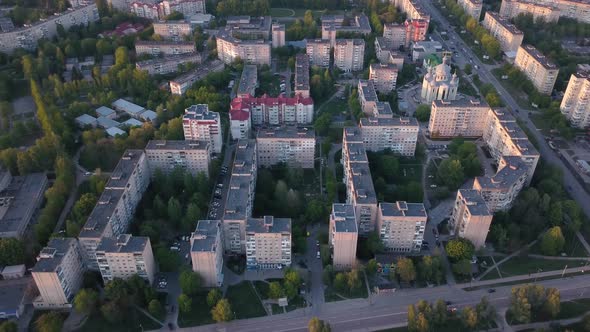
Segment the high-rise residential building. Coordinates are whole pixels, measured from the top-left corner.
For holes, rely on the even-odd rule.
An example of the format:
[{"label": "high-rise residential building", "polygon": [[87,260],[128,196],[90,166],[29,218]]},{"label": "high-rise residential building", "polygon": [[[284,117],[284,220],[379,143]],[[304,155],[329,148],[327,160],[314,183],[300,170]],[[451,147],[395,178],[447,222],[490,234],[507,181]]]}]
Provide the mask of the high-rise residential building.
[{"label": "high-rise residential building", "polygon": [[379,117],[371,117],[367,118],[361,118],[359,126],[361,130],[362,137],[366,150],[373,151],[380,151],[388,149],[397,154],[404,156],[414,156],[419,132],[419,124],[415,118],[399,117],[391,118]]},{"label": "high-rise residential building", "polygon": [[133,1],[129,6],[129,12],[139,17],[151,20],[158,20],[160,16],[159,10],[159,6],[155,3],[147,2]]},{"label": "high-rise residential building", "polygon": [[590,99],[590,65],[578,65],[577,71],[570,76],[570,79],[560,106],[561,111],[566,117],[572,126],[579,128],[586,128],[590,126],[590,102],[587,101]]},{"label": "high-rise residential building", "polygon": [[430,103],[435,100],[455,100],[458,91],[459,79],[455,73],[451,74],[450,59],[449,57],[443,57],[443,63],[435,67],[428,67],[428,73],[424,76],[421,94],[422,101],[426,103]]},{"label": "high-rise residential building", "polygon": [[221,153],[222,149],[223,136],[221,125],[221,120],[218,112],[210,112],[207,104],[196,104],[198,105],[193,105],[186,109],[183,118],[183,127],[185,140],[200,140],[209,141],[211,152],[216,153]]},{"label": "high-rise residential building", "polygon": [[164,41],[135,41],[135,51],[137,55],[149,54],[155,56],[166,55],[164,56],[173,55],[183,54],[190,53],[195,53],[196,50],[194,42],[186,42]]},{"label": "high-rise residential building", "polygon": [[217,36],[217,48],[218,58],[227,64],[231,64],[238,58],[244,61],[244,63],[258,65],[270,65],[271,51],[271,46],[270,42],[260,39],[246,39],[242,40],[237,38],[232,35],[233,31],[228,31],[222,30]]},{"label": "high-rise residential building", "polygon": [[509,209],[520,192],[527,182],[528,170],[529,166],[518,156],[501,156],[497,173],[492,176],[487,176],[477,177],[474,179],[473,188],[478,191],[486,203],[489,209],[492,213],[498,211]]},{"label": "high-rise residential building", "polygon": [[549,95],[552,91],[559,72],[559,68],[543,54],[531,45],[523,45],[518,48],[515,61],[515,67],[522,71],[532,82],[533,84],[540,93]]},{"label": "high-rise residential building", "polygon": [[390,1],[393,5],[401,9],[401,11],[407,15],[408,19],[421,19],[430,22],[430,16],[427,11],[418,1],[414,0],[394,0]]},{"label": "high-rise residential building", "polygon": [[398,73],[398,68],[395,64],[381,63],[370,63],[369,79],[373,81],[376,90],[382,93],[387,94],[391,93],[395,89]]},{"label": "high-rise residential building", "polygon": [[384,102],[378,101],[373,109],[372,113],[370,117],[379,118],[392,118],[393,116],[393,112],[389,103],[390,102]]},{"label": "high-rise residential building", "polygon": [[254,65],[244,65],[241,77],[240,78],[237,89],[237,97],[244,97],[255,96],[256,90],[258,86],[258,78],[257,67]]},{"label": "high-rise residential building", "polygon": [[361,39],[337,39],[334,46],[334,65],[345,72],[358,71],[363,70],[364,66],[365,41]]},{"label": "high-rise residential building", "polygon": [[224,243],[223,247],[226,252],[236,254],[245,254],[246,250],[246,220],[252,216],[257,175],[257,150],[255,140],[248,140],[244,139],[238,141],[233,164],[232,166],[230,182],[226,200],[223,218],[223,238]]},{"label": "high-rise residential building", "polygon": [[96,249],[96,259],[104,282],[106,283],[116,278],[127,280],[136,274],[150,284],[154,283],[154,276],[156,268],[150,240],[148,237],[133,236],[130,234],[122,234],[116,237],[106,237],[101,240]]},{"label": "high-rise residential building", "polygon": [[377,58],[380,63],[387,64],[392,64],[397,66],[398,70],[403,67],[405,55],[400,52],[398,48],[394,48],[385,38],[381,37],[375,37],[375,50]]},{"label": "high-rise residential building", "polygon": [[473,243],[476,249],[480,248],[484,245],[490,226],[493,217],[493,213],[488,208],[485,201],[477,190],[461,189],[458,190],[456,199],[449,223],[451,234],[467,239]]},{"label": "high-rise residential building", "polygon": [[478,100],[463,99],[450,101],[440,100],[433,100],[431,107],[431,114],[428,129],[431,137],[435,138],[442,137],[479,137],[483,135],[485,124],[485,120],[488,115],[490,108],[486,103]]},{"label": "high-rise residential building", "polygon": [[276,23],[278,24],[272,24],[272,47],[275,48],[282,47],[286,45],[285,40],[285,24],[280,24]]},{"label": "high-rise residential building", "polygon": [[158,3],[159,6],[160,18],[163,18],[175,12],[181,13],[186,18],[190,19],[194,17],[199,14],[206,14],[206,0],[165,0]]},{"label": "high-rise residential building", "polygon": [[209,141],[199,140],[201,141],[187,140],[150,140],[146,146],[145,151],[150,170],[154,171],[157,169],[161,170],[163,173],[168,174],[177,168],[181,168],[187,172],[195,176],[200,173],[204,173],[207,177],[209,173],[210,154],[211,154]]},{"label": "high-rise residential building", "polygon": [[522,14],[531,14],[534,20],[536,21],[542,18],[546,22],[558,22],[560,15],[560,10],[552,4],[548,2],[545,4],[532,2],[528,2],[516,0],[505,0],[501,2],[499,14],[503,17],[510,19]]},{"label": "high-rise residential building", "polygon": [[419,41],[423,41],[426,39],[426,35],[428,31],[429,23],[429,19],[409,19],[404,22],[406,29],[406,36],[404,48],[409,49],[410,45]]},{"label": "high-rise residential building", "polygon": [[555,1],[551,0],[532,0],[528,1],[516,0],[502,0],[501,13],[508,13],[515,12],[514,7],[519,7],[528,12],[534,12],[534,10],[539,10],[531,6],[523,6],[523,4],[534,5],[542,5],[554,7],[559,12],[559,16],[573,19],[585,23],[590,23],[590,5],[587,1],[573,0],[559,0]]},{"label": "high-rise residential building", "polygon": [[504,51],[507,56],[511,58],[515,56],[518,49],[522,43],[524,35],[518,28],[507,19],[503,18],[498,13],[487,11],[482,22],[483,27],[487,29],[493,37],[497,39],[500,44],[502,51]]},{"label": "high-rise residential building", "polygon": [[[363,12],[351,19],[347,19],[344,15],[322,15],[321,19],[322,23],[322,40],[329,40],[332,47],[335,47],[337,35],[339,32],[344,33],[353,33],[367,35],[372,32],[368,17]],[[346,20],[349,24],[344,24]]]},{"label": "high-rise residential building", "polygon": [[150,171],[144,150],[126,150],[111,174],[103,192],[79,234],[78,238],[87,267],[94,270],[99,270],[96,261],[96,248],[103,237],[116,237],[127,232],[128,228],[137,206],[150,181]]},{"label": "high-rise residential building", "polygon": [[39,298],[34,300],[34,307],[42,309],[48,309],[71,308],[74,297],[82,284],[84,269],[84,263],[77,240],[73,238],[54,238],[49,241],[47,246],[41,250],[36,263],[32,270],[32,276],[38,289],[40,294]]},{"label": "high-rise residential building", "polygon": [[372,114],[377,102],[379,102],[374,83],[372,80],[363,80],[359,79],[357,87],[357,91],[360,104],[362,109],[365,114]]},{"label": "high-rise residential building", "polygon": [[223,282],[223,252],[221,228],[221,222],[218,220],[199,220],[195,230],[192,234],[190,241],[190,249],[193,271],[198,273],[203,279],[203,287],[220,287]]},{"label": "high-rise residential building", "polygon": [[189,23],[185,21],[161,21],[153,23],[154,33],[166,39],[177,41],[183,40],[185,36],[190,36],[193,30],[193,26]]},{"label": "high-rise residential building", "polygon": [[178,95],[182,95],[195,83],[210,73],[222,71],[225,67],[225,64],[221,61],[219,59],[209,62],[190,71],[177,77],[169,82],[170,89],[172,94]]},{"label": "high-rise residential building", "polygon": [[408,203],[404,201],[398,201],[395,203],[380,203],[377,215],[377,227],[382,243],[387,251],[396,252],[419,252],[421,248],[427,221],[427,214],[423,203]]},{"label": "high-rise residential building", "polygon": [[135,63],[138,70],[144,70],[148,72],[148,74],[152,75],[161,74],[159,75],[167,74],[179,71],[179,64],[200,63],[201,61],[201,55],[198,53],[185,53],[187,54],[172,55],[162,58],[157,58],[140,61]]},{"label": "high-rise residential building", "polygon": [[249,269],[270,269],[287,267],[291,265],[291,219],[287,218],[275,218],[271,216],[265,216],[262,218],[248,218],[246,225],[246,264]]},{"label": "high-rise residential building", "polygon": [[402,46],[406,46],[406,28],[405,24],[393,23],[387,23],[383,25],[383,37],[390,45],[391,49],[398,49]]},{"label": "high-rise residential building", "polygon": [[458,0],[458,4],[462,7],[467,14],[472,17],[478,21],[481,15],[483,4],[484,3],[480,0]]},{"label": "high-rise residential building", "polygon": [[226,31],[231,31],[234,35],[234,37],[242,39],[253,39],[270,40],[272,36],[271,29],[272,31],[272,20],[270,16],[250,16],[245,15],[241,16],[230,16],[226,18]]},{"label": "high-rise residential building", "polygon": [[256,140],[258,160],[258,165],[267,167],[281,163],[286,163],[289,167],[304,168],[314,168],[315,154],[315,130],[306,127],[284,126],[282,127],[262,128],[258,130]]},{"label": "high-rise residential building", "polygon": [[330,41],[328,40],[317,39],[313,40],[308,39],[306,42],[306,53],[310,59],[310,63],[312,66],[325,67],[329,67],[330,63],[331,49]]},{"label": "high-rise residential building", "polygon": [[309,62],[309,57],[305,54],[297,54],[295,60],[295,67],[294,92],[295,96],[300,96],[304,98],[310,97],[310,90],[309,75],[310,71]]},{"label": "high-rise residential building", "polygon": [[330,215],[329,234],[329,243],[332,250],[332,255],[333,261],[332,265],[335,270],[345,270],[352,269],[356,264],[356,254],[358,235],[358,230],[354,206],[347,204],[336,203],[332,205],[332,210]]}]

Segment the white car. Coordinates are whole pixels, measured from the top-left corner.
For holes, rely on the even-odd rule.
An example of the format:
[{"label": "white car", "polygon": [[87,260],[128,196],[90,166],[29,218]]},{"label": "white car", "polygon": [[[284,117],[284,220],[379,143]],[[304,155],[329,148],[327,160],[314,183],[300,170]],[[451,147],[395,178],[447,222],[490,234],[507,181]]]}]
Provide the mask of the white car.
[{"label": "white car", "polygon": [[317,256],[316,254],[317,259],[320,259],[321,258],[320,253],[320,251],[317,251]]}]

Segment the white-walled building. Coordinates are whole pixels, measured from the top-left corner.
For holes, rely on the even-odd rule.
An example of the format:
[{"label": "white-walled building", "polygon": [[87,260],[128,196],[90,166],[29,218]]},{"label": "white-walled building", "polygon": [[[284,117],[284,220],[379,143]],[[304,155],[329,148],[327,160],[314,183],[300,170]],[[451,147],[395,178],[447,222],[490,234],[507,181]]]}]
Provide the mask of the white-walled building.
[{"label": "white-walled building", "polygon": [[485,201],[477,190],[460,189],[457,193],[456,201],[453,208],[452,215],[449,221],[449,226],[451,234],[467,239],[473,243],[476,249],[480,248],[484,245],[493,218],[493,214],[488,208]]},{"label": "white-walled building", "polygon": [[249,269],[271,269],[287,267],[291,266],[291,219],[287,218],[275,218],[271,216],[265,216],[262,218],[248,218],[246,225],[246,264]]},{"label": "white-walled building", "polygon": [[457,95],[459,79],[455,73],[451,74],[450,59],[451,58],[445,57],[443,63],[433,68],[429,67],[428,71],[423,80],[421,95],[422,101],[426,103],[430,103],[435,100],[455,100]]},{"label": "white-walled building", "polygon": [[477,100],[464,99],[451,101],[441,100],[436,100],[432,101],[431,112],[428,129],[431,137],[435,138],[442,137],[479,137],[483,135],[484,130],[486,123],[485,119],[487,118],[490,107],[484,102]]},{"label": "white-walled building", "polygon": [[590,126],[590,65],[578,65],[577,71],[571,75],[563,98],[560,107],[561,112],[566,116],[571,125],[577,128],[586,128]]},{"label": "white-walled building", "polygon": [[361,131],[366,150],[373,151],[380,151],[388,149],[397,154],[404,156],[414,156],[419,132],[419,124],[415,118],[399,117],[391,118],[377,117],[370,117],[368,118],[361,118],[359,126]]},{"label": "white-walled building", "polygon": [[419,252],[421,248],[427,221],[427,214],[423,203],[408,203],[404,201],[398,201],[395,203],[380,203],[377,216],[377,228],[379,232],[381,240],[387,251],[398,252]]},{"label": "white-walled building", "polygon": [[283,127],[262,128],[258,130],[256,140],[258,160],[258,165],[267,167],[281,163],[286,163],[289,167],[304,168],[314,168],[315,152],[315,132],[312,128],[289,126],[281,126]]},{"label": "white-walled building", "polygon": [[195,230],[191,235],[190,244],[191,248],[190,251],[193,271],[198,273],[203,279],[203,286],[208,287],[220,287],[223,282],[223,251],[221,229],[221,222],[218,220],[199,220]]},{"label": "white-walled building", "polygon": [[132,236],[131,234],[122,234],[116,237],[106,237],[101,240],[96,250],[96,259],[103,279],[105,283],[117,278],[125,280],[137,275],[151,284],[154,282],[154,276],[156,269],[154,258],[149,237]]},{"label": "white-walled building", "polygon": [[196,104],[198,105],[193,105],[186,109],[183,118],[183,127],[185,140],[200,140],[209,141],[211,152],[219,154],[222,150],[223,136],[221,125],[221,120],[218,112],[210,112],[207,104]]},{"label": "white-walled building", "polygon": [[332,250],[333,264],[334,270],[348,270],[354,268],[356,264],[356,253],[358,237],[358,230],[354,206],[347,204],[336,203],[332,205],[332,210],[330,215],[329,238],[329,243]]},{"label": "white-walled building", "polygon": [[145,150],[150,170],[154,171],[157,169],[161,170],[163,173],[168,174],[176,168],[182,168],[187,172],[195,176],[200,173],[209,175],[210,154],[211,154],[209,141],[199,140],[201,141],[187,140],[150,140],[146,146]]},{"label": "white-walled building", "polygon": [[363,70],[364,66],[364,61],[365,43],[363,39],[337,39],[334,48],[334,65],[345,72],[358,71]]},{"label": "white-walled building", "polygon": [[375,89],[381,93],[388,94],[392,92],[395,88],[398,74],[398,68],[396,65],[388,63],[373,63],[370,64],[369,79],[373,81],[375,86]]}]

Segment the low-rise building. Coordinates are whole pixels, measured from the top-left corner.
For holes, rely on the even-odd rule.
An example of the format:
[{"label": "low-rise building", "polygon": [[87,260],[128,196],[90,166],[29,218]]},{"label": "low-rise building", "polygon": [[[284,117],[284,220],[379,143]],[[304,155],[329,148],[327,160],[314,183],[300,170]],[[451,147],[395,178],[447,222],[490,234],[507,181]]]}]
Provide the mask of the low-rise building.
[{"label": "low-rise building", "polygon": [[190,36],[193,30],[193,26],[189,22],[183,21],[162,21],[153,23],[154,33],[160,36],[165,39],[179,41],[183,40],[185,36]]},{"label": "low-rise building", "polygon": [[423,203],[408,203],[404,201],[398,201],[395,203],[380,203],[377,216],[377,228],[382,242],[387,251],[407,253],[412,252],[419,252],[421,248],[427,221],[427,214]]},{"label": "low-rise building", "polygon": [[369,79],[373,81],[376,90],[382,93],[387,94],[391,93],[395,89],[398,73],[398,68],[395,64],[381,63],[374,63],[370,64]]},{"label": "low-rise building", "polygon": [[419,124],[415,118],[399,117],[392,117],[388,118],[382,117],[370,117],[368,118],[361,118],[359,125],[366,150],[373,151],[380,151],[388,149],[397,154],[404,156],[414,156],[419,132]]},{"label": "low-rise building", "polygon": [[155,171],[157,168],[166,174],[168,174],[177,168],[181,168],[195,176],[200,173],[209,176],[210,152],[211,154],[209,141],[199,140],[201,141],[187,140],[150,140],[146,146],[145,150],[150,170]]},{"label": "low-rise building", "polygon": [[458,0],[459,7],[460,5],[468,15],[479,21],[481,15],[483,4],[484,3],[480,0]]},{"label": "low-rise building", "polygon": [[291,219],[287,218],[275,218],[271,216],[265,216],[262,218],[248,218],[246,226],[246,264],[248,269],[270,269],[288,267],[291,265]]},{"label": "low-rise building", "polygon": [[117,121],[113,120],[109,118],[103,117],[101,116],[96,119],[97,126],[107,130],[111,128],[118,128],[122,124]]},{"label": "low-rise building", "polygon": [[533,2],[516,0],[502,0],[499,14],[503,17],[510,19],[516,17],[521,14],[531,14],[535,21],[542,19],[546,22],[557,22],[561,14],[559,8],[555,7],[552,3],[547,1],[546,4],[541,3],[542,1]]},{"label": "low-rise building", "polygon": [[435,138],[444,137],[479,137],[483,135],[486,123],[485,120],[488,115],[490,108],[486,103],[478,100],[463,99],[450,101],[440,100],[433,100],[431,107],[431,114],[428,129],[431,137]]},{"label": "low-rise building", "polygon": [[193,105],[186,109],[183,118],[183,128],[185,140],[201,140],[209,142],[210,146],[210,152],[219,154],[222,151],[223,135],[221,127],[221,120],[218,112],[210,112],[207,104],[196,104],[198,105]]},{"label": "low-rise building", "polygon": [[258,86],[258,82],[257,67],[254,65],[244,65],[242,73],[237,89],[237,96],[242,97],[255,96],[256,89]]},{"label": "low-rise building", "polygon": [[357,88],[359,101],[362,109],[365,114],[372,114],[377,102],[379,101],[374,84],[373,80],[359,80]]},{"label": "low-rise building", "polygon": [[101,106],[95,110],[97,117],[103,117],[107,118],[112,119],[114,120],[117,116],[116,111],[108,107],[104,106]]},{"label": "low-rise building", "polygon": [[310,92],[309,75],[310,71],[309,64],[309,57],[304,54],[297,54],[295,60],[296,60],[295,65],[294,93],[296,96],[298,95],[304,98],[310,97]]},{"label": "low-rise building", "polygon": [[47,246],[41,250],[36,263],[31,272],[40,295],[34,302],[34,307],[42,309],[54,309],[71,308],[73,300],[75,295],[82,285],[84,269],[84,264],[77,240],[73,238],[54,238],[49,241]]},{"label": "low-rise building", "polygon": [[523,40],[524,34],[514,25],[507,19],[503,18],[497,13],[488,11],[485,15],[482,23],[483,27],[487,29],[493,37],[497,39],[500,44],[502,51],[504,51],[507,56],[511,58],[515,55]]},{"label": "low-rise building", "polygon": [[203,279],[203,286],[208,287],[220,287],[223,282],[223,253],[221,229],[221,221],[217,220],[200,220],[190,238],[190,251],[193,271],[198,273]]},{"label": "low-rise building", "polygon": [[312,128],[289,126],[282,127],[262,128],[258,130],[256,140],[258,160],[258,165],[267,167],[281,163],[285,163],[288,167],[303,168],[314,168],[315,152],[315,132]]},{"label": "low-rise building", "polygon": [[286,45],[285,40],[285,30],[286,32],[285,24],[281,24],[275,23],[277,24],[272,24],[271,31],[272,29],[272,47],[275,48],[282,47]]},{"label": "low-rise building", "polygon": [[586,128],[590,126],[590,104],[588,101],[590,98],[590,65],[578,65],[577,71],[570,76],[570,79],[560,106],[561,111],[566,117],[573,127],[580,128]]},{"label": "low-rise building", "polygon": [[364,66],[365,41],[361,39],[337,39],[334,46],[334,65],[345,72],[358,71],[363,70]]},{"label": "low-rise building", "polygon": [[559,67],[558,67],[532,45],[523,45],[518,48],[514,65],[525,74],[532,82],[535,87],[540,93],[549,95],[552,91],[559,72]]},{"label": "low-rise building", "polygon": [[196,50],[194,42],[186,42],[164,41],[135,41],[135,51],[137,55],[149,54],[154,56],[165,55],[165,56],[182,54],[191,53],[195,53]]},{"label": "low-rise building", "polygon": [[232,31],[222,30],[217,36],[217,53],[220,60],[227,64],[231,64],[238,58],[245,62],[243,63],[259,65],[270,65],[271,53],[271,43],[262,39],[246,39],[242,40],[237,38],[232,35]]},{"label": "low-rise building", "polygon": [[214,60],[213,62],[209,62],[203,64],[197,68],[190,71],[185,74],[179,76],[169,82],[170,90],[172,94],[182,95],[196,82],[204,77],[208,74],[214,72],[222,71],[225,67],[224,63],[219,60]]},{"label": "low-rise building", "polygon": [[330,63],[331,49],[330,41],[328,40],[317,39],[313,40],[308,39],[306,42],[306,53],[309,58],[311,66],[325,67],[329,67]]},{"label": "low-rise building", "polygon": [[96,127],[97,123],[97,119],[94,117],[90,115],[86,114],[83,114],[75,118],[75,121],[77,125],[81,128],[92,127]]},{"label": "low-rise building", "polygon": [[358,229],[356,221],[355,208],[349,204],[336,203],[332,205],[332,210],[330,215],[329,236],[329,243],[332,250],[333,263],[332,264],[333,268],[338,271],[351,269],[356,266],[356,253],[358,237]]},{"label": "low-rise building", "polygon": [[139,105],[130,102],[124,99],[118,99],[112,103],[113,108],[118,111],[126,113],[132,117],[137,118],[140,114],[146,110],[145,108]]},{"label": "low-rise building", "polygon": [[159,7],[157,4],[137,1],[133,1],[129,6],[129,12],[139,17],[144,18],[151,20],[157,20],[160,18]]},{"label": "low-rise building", "polygon": [[117,278],[125,280],[137,275],[151,284],[154,282],[154,276],[156,268],[150,241],[148,237],[133,236],[130,234],[122,234],[116,237],[104,237],[99,243],[96,250],[96,259],[104,282],[106,283]]},{"label": "low-rise building", "polygon": [[140,61],[136,63],[136,68],[139,70],[144,70],[148,72],[148,74],[152,75],[161,74],[159,75],[167,74],[179,71],[179,65],[183,64],[183,65],[192,63],[197,64],[201,62],[201,55],[198,53],[185,53],[187,54],[172,55],[162,58],[157,58]]},{"label": "low-rise building", "polygon": [[442,59],[443,55],[443,47],[441,43],[437,41],[421,41],[412,44],[412,60],[417,63],[421,62],[428,56],[433,54]]},{"label": "low-rise building", "polygon": [[467,239],[472,242],[476,249],[478,249],[484,246],[493,216],[493,214],[488,208],[485,201],[477,190],[464,189],[460,189],[457,194],[451,217],[449,221],[449,226],[451,234]]}]

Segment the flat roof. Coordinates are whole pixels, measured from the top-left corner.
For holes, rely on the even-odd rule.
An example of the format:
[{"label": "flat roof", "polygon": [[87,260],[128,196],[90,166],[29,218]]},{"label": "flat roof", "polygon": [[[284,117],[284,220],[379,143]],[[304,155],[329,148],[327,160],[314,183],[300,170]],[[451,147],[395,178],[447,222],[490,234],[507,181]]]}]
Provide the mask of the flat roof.
[{"label": "flat roof", "polygon": [[467,99],[453,100],[434,100],[432,104],[438,108],[443,108],[447,107],[454,108],[491,108],[485,101],[481,101],[476,99],[471,99],[465,98]]},{"label": "flat roof", "polygon": [[75,246],[76,239],[72,238],[52,238],[49,242],[46,247],[43,248],[39,254],[39,259],[36,263],[32,270],[33,273],[40,272],[54,272],[60,265],[64,257],[72,246]]},{"label": "flat roof", "polygon": [[146,109],[143,107],[128,101],[124,99],[118,99],[112,103],[112,106],[116,109],[118,109],[124,112],[128,113],[132,115],[136,115],[144,111]]},{"label": "flat roof", "polygon": [[106,132],[109,136],[114,137],[120,135],[125,135],[126,133],[125,131],[120,129],[116,127],[111,127],[106,129]]},{"label": "flat roof", "polygon": [[136,127],[140,127],[144,124],[142,122],[136,119],[132,118],[129,119],[121,123],[122,125],[127,126],[133,127],[138,126]]},{"label": "flat roof", "polygon": [[294,84],[295,86],[294,90],[310,90],[309,79],[309,58],[307,54],[297,54],[295,60],[296,58],[295,69],[295,80]]},{"label": "flat roof", "polygon": [[130,234],[121,234],[115,238],[111,237],[106,237],[102,238],[98,245],[96,249],[97,252],[114,253],[143,253],[143,252],[150,241],[148,237],[134,236]]},{"label": "flat roof", "polygon": [[75,118],[75,120],[84,124],[89,125],[94,124],[97,120],[96,118],[87,114],[83,114],[79,116]]},{"label": "flat roof", "polygon": [[350,166],[350,173],[355,191],[355,197],[357,204],[373,204],[377,203],[377,200],[371,176],[370,169],[368,163],[352,163]]},{"label": "flat roof", "polygon": [[361,129],[357,126],[353,126],[351,127],[344,127],[343,130],[343,136],[345,141],[346,139],[346,142],[358,142],[362,143],[365,141],[363,141]]},{"label": "flat roof", "polygon": [[330,40],[318,39],[306,39],[306,44],[313,44],[328,45],[329,47],[330,43]]},{"label": "flat roof", "polygon": [[365,41],[363,39],[357,38],[353,38],[355,39],[336,39],[335,44],[336,45],[347,45],[351,43],[354,45],[359,46],[363,46],[365,45]]},{"label": "flat roof", "polygon": [[242,94],[247,94],[254,95],[255,90],[258,84],[258,80],[257,69],[256,65],[244,65],[241,77],[238,85],[237,94],[241,95]]},{"label": "flat roof", "polygon": [[240,176],[232,175],[229,185],[223,219],[226,220],[243,220],[249,216],[248,214],[247,207],[249,203],[250,193],[250,182],[252,179],[252,175],[248,176]]},{"label": "flat roof", "polygon": [[145,148],[146,152],[153,150],[180,150],[184,151],[191,150],[207,150],[209,145],[209,141],[199,140],[150,140],[147,144]]},{"label": "flat roof", "polygon": [[191,238],[192,241],[191,252],[215,252],[217,248],[216,247],[217,239],[220,233],[221,220],[199,220],[196,227],[195,231],[192,233]]},{"label": "flat roof", "polygon": [[207,104],[195,104],[197,105],[192,105],[185,109],[185,114],[183,115],[183,119],[200,120],[212,120],[219,121],[219,113],[215,112],[210,112]]},{"label": "flat roof", "polygon": [[194,48],[195,46],[193,42],[173,41],[164,41],[166,40],[158,41],[157,41],[138,40],[134,42],[137,49],[137,46],[149,46],[153,47],[170,46],[179,46],[190,47]]},{"label": "flat roof", "polygon": [[397,65],[390,63],[371,63],[370,65],[370,69],[371,71],[376,70],[393,70],[397,72],[398,70],[398,69]]},{"label": "flat roof", "polygon": [[169,55],[152,59],[149,59],[137,62],[136,65],[137,69],[142,69],[142,67],[160,64],[164,64],[172,62],[186,62],[192,60],[196,62],[200,61],[200,54],[196,52],[189,52],[189,53]]},{"label": "flat roof", "polygon": [[306,127],[288,126],[282,126],[280,127],[264,128],[260,128],[257,133],[257,139],[287,139],[291,140],[296,139],[315,139],[315,131],[311,128]]},{"label": "flat roof", "polygon": [[490,177],[486,176],[480,177],[476,177],[476,180],[483,189],[509,189],[516,181],[524,176],[527,176],[529,166],[518,156],[502,156],[501,158],[506,164],[505,166],[498,170],[494,176]]},{"label": "flat roof", "polygon": [[234,159],[232,166],[231,173],[233,175],[252,175],[252,170],[255,164],[256,160],[256,141],[253,139],[242,139],[238,141]]},{"label": "flat roof", "polygon": [[527,53],[546,69],[551,70],[559,70],[559,68],[551,61],[544,55],[533,46],[531,45],[522,45],[519,47],[519,51],[521,50]]},{"label": "flat roof", "polygon": [[404,117],[394,117],[390,118],[378,117],[371,117],[369,118],[361,118],[360,125],[361,127],[366,126],[380,126],[403,127],[417,127],[419,126],[418,122],[416,118]]},{"label": "flat roof", "polygon": [[348,152],[348,159],[350,162],[359,163],[366,163],[368,162],[368,158],[366,154],[366,150],[363,142],[347,142],[346,144],[346,148]]},{"label": "flat roof", "polygon": [[378,115],[382,116],[384,115],[393,116],[393,112],[389,103],[390,102],[384,102],[378,101],[380,102],[376,102],[375,108],[376,108]]},{"label": "flat roof", "polygon": [[25,295],[25,293],[30,283],[34,282],[30,276],[26,276],[18,279],[4,280],[0,281],[0,297],[3,301],[0,301],[0,313],[4,313],[9,316],[14,315],[17,313]]},{"label": "flat roof", "polygon": [[251,232],[256,233],[291,233],[291,218],[276,218],[272,216],[265,216],[261,218],[248,218],[246,222],[246,232],[249,233]]},{"label": "flat roof", "polygon": [[359,96],[361,91],[363,96],[366,101],[378,101],[378,99],[373,80],[359,80],[357,87],[358,87],[359,91]]},{"label": "flat roof", "polygon": [[459,189],[459,192],[463,198],[466,203],[466,207],[471,215],[482,216],[493,215],[489,210],[485,201],[477,190],[467,189]]},{"label": "flat roof", "polygon": [[98,116],[102,116],[105,117],[110,115],[116,113],[116,111],[108,107],[104,106],[101,106],[95,110]]},{"label": "flat roof", "polygon": [[120,123],[116,121],[106,117],[101,116],[97,118],[97,121],[98,125],[106,129],[111,128],[117,127],[121,124]]},{"label": "flat roof", "polygon": [[354,206],[350,204],[334,203],[332,206],[332,211],[331,216],[334,221],[334,225],[336,232],[357,233],[358,231],[358,227],[356,222],[356,218]]},{"label": "flat roof", "polygon": [[385,203],[383,202],[379,204],[379,208],[383,216],[392,217],[420,217],[427,218],[427,214],[423,203],[408,203],[404,201],[398,201],[394,203]]},{"label": "flat roof", "polygon": [[43,193],[47,186],[47,178],[45,173],[33,173],[23,176],[13,176],[7,188],[0,193],[0,199],[4,205],[0,209],[1,216],[0,219],[0,233],[17,233],[21,236],[20,232],[27,227],[22,224],[27,224],[31,221],[28,217],[31,210],[37,206],[43,198]]},{"label": "flat roof", "polygon": [[504,18],[499,15],[499,13],[487,11],[485,15],[488,16],[488,15],[505,29],[509,31],[511,34],[516,35],[523,35],[523,32],[518,29],[515,25],[511,23],[509,19]]}]

